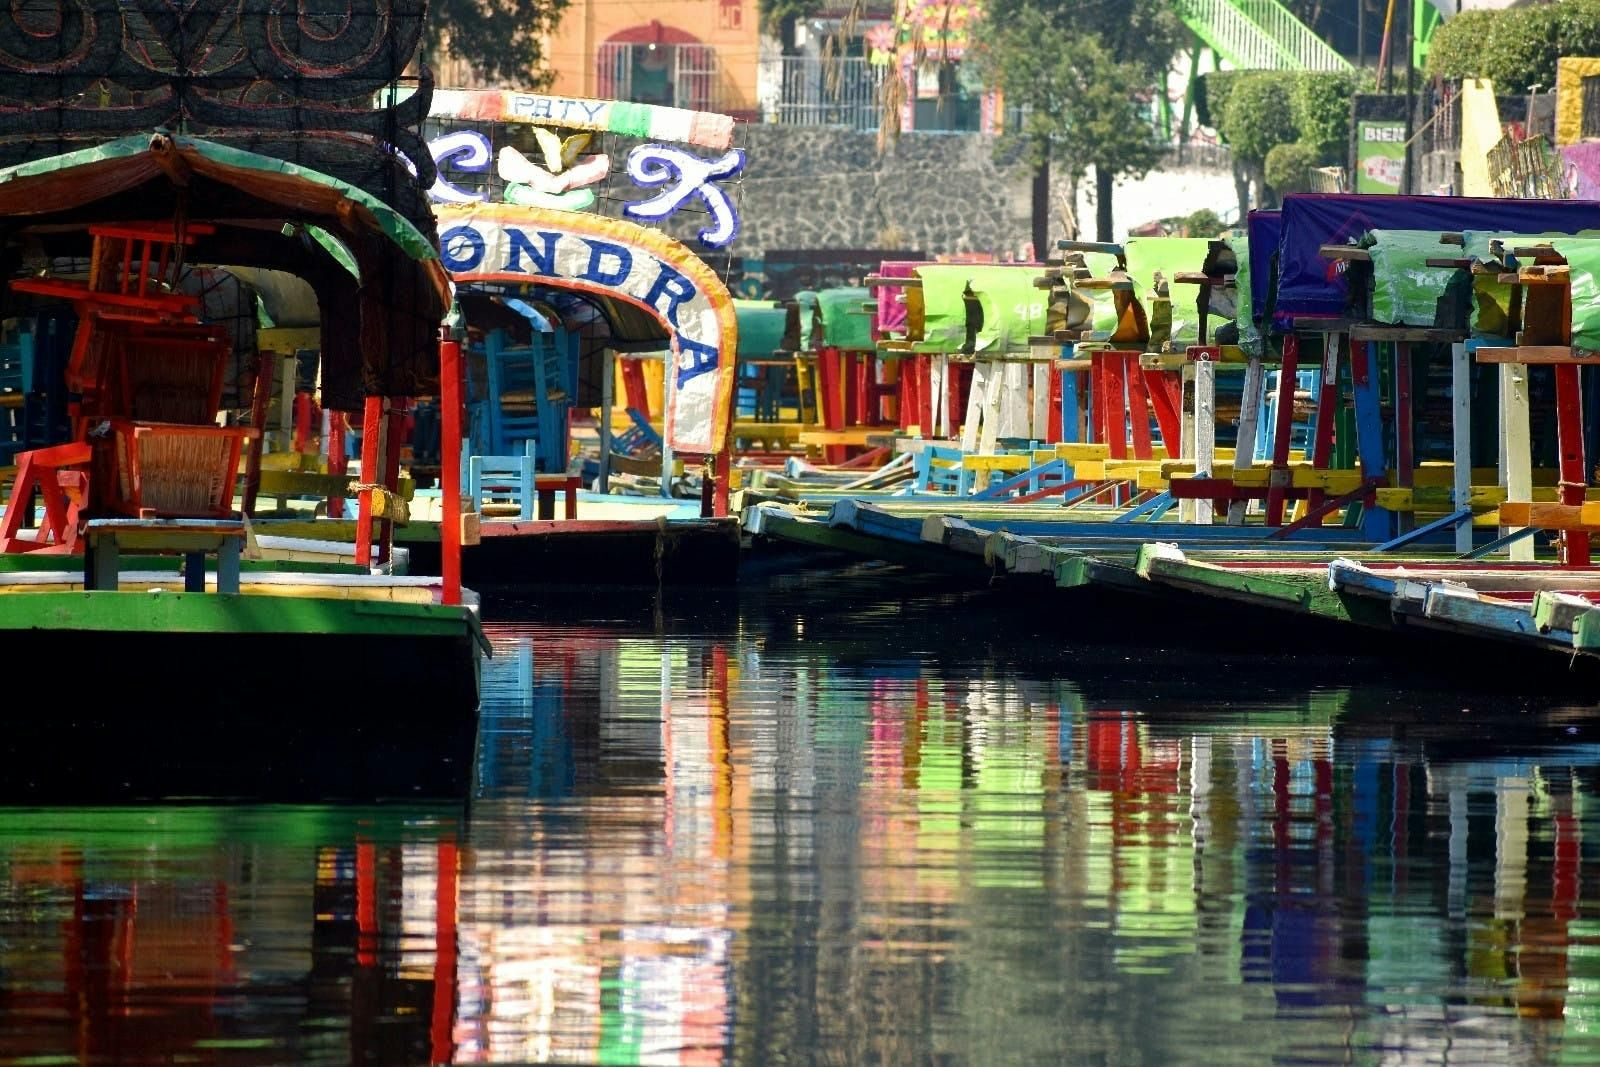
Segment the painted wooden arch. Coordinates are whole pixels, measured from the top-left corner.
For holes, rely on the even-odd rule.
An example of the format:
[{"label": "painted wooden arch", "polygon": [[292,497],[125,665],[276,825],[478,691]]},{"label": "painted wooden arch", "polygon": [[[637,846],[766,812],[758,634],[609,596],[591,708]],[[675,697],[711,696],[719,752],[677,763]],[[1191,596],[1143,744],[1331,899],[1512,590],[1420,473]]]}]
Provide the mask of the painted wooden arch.
[{"label": "painted wooden arch", "polygon": [[736,313],[730,292],[714,271],[688,248],[663,233],[623,220],[547,209],[485,205],[438,209],[442,263],[459,286],[480,282],[538,284],[626,302],[650,312],[661,323],[671,343],[674,373],[667,375],[665,435],[668,446],[679,453],[714,454],[726,445],[731,417],[737,341]]}]

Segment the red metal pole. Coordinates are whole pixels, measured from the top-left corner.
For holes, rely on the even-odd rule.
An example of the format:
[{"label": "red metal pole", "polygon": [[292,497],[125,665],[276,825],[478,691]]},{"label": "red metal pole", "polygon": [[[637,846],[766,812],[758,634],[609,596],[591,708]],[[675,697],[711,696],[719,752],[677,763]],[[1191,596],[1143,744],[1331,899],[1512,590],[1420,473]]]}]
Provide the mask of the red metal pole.
[{"label": "red metal pole", "polygon": [[1124,377],[1127,383],[1131,431],[1135,459],[1147,460],[1153,457],[1150,423],[1150,402],[1147,394],[1145,378],[1136,353],[1126,353],[1122,355]]},{"label": "red metal pole", "polygon": [[[1560,488],[1562,504],[1579,507],[1584,502],[1586,485],[1579,369],[1576,364],[1567,363],[1554,365],[1555,374]],[[1588,566],[1590,562],[1589,534],[1581,530],[1565,530],[1563,536],[1563,564],[1572,567]]]},{"label": "red metal pole", "polygon": [[462,505],[460,477],[463,416],[463,390],[460,342],[445,339],[440,346],[441,467],[440,471],[441,503],[440,532],[444,605],[459,605],[462,599],[461,582],[461,563]]},{"label": "red metal pole", "polygon": [[[363,415],[360,481],[363,485],[371,485],[377,480],[380,440],[384,418],[382,396],[367,396],[365,400]],[[358,493],[358,510],[355,554],[356,562],[362,566],[370,566],[373,519],[371,490],[363,489]]]},{"label": "red metal pole", "polygon": [[[1316,407],[1315,435],[1313,444],[1312,465],[1315,470],[1328,469],[1334,439],[1338,400],[1338,359],[1337,346],[1339,334],[1325,334],[1325,346],[1336,346],[1333,352],[1325,351],[1323,365],[1324,369]],[[1308,495],[1308,512],[1314,512],[1325,500],[1325,491],[1313,488]]]},{"label": "red metal pole", "polygon": [[1128,449],[1123,355],[1117,351],[1097,354],[1096,361],[1101,371],[1100,378],[1104,388],[1103,408],[1105,438],[1110,458],[1123,459],[1127,457]]}]

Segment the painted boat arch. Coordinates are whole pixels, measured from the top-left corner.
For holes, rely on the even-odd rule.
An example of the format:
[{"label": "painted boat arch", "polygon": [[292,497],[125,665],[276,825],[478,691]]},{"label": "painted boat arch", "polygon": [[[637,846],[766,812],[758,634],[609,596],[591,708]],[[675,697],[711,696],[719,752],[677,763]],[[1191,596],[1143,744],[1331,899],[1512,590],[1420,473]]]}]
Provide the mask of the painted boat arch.
[{"label": "painted boat arch", "polygon": [[675,452],[710,456],[722,450],[728,442],[736,368],[737,323],[733,297],[716,273],[690,249],[663,233],[623,220],[541,208],[481,204],[437,209],[442,261],[458,286],[476,283],[535,284],[619,300],[647,311],[659,321],[671,343],[674,372],[669,377],[664,438]]}]

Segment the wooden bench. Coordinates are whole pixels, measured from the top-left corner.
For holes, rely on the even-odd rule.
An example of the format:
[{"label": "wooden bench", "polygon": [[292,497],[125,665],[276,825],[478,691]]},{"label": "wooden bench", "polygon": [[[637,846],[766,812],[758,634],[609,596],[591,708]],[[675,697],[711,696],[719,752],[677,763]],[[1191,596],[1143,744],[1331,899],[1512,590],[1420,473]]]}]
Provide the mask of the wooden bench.
[{"label": "wooden bench", "polygon": [[185,557],[185,592],[204,592],[206,588],[205,556],[213,553],[217,559],[217,592],[237,594],[240,590],[240,563],[245,531],[243,521],[180,519],[94,519],[85,525],[84,585],[89,590],[114,590],[118,589],[120,556],[123,551],[161,555],[180,554]]}]

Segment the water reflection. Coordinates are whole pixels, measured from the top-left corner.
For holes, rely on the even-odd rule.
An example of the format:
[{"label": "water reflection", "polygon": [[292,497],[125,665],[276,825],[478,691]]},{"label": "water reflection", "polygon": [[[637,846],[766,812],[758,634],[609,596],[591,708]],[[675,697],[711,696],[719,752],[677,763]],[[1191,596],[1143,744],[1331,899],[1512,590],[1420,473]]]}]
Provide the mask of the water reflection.
[{"label": "water reflection", "polygon": [[705,623],[530,623],[494,626],[474,793],[465,808],[219,807],[10,811],[0,817],[0,1063],[716,1063],[1394,1062],[1575,1063],[1600,1061],[1600,910],[1585,877],[1600,850],[1600,721],[1592,710],[1399,686],[1285,686],[1282,669],[1249,673],[1210,657],[1184,661],[1040,639],[1004,643],[972,602],[937,600],[851,613],[849,624],[770,606]]}]

